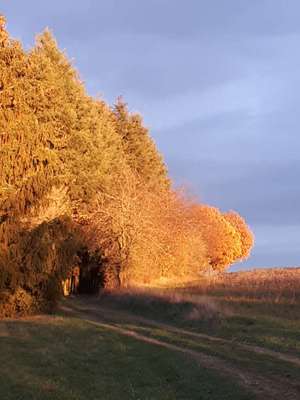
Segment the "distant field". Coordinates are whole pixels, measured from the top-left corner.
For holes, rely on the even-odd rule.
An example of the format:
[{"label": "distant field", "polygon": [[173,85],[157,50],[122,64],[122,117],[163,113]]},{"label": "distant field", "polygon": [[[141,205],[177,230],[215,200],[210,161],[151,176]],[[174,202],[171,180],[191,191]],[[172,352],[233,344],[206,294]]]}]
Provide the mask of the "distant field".
[{"label": "distant field", "polygon": [[107,399],[176,400],[242,400],[246,399],[273,400],[299,400],[300,393],[300,269],[286,270],[262,270],[230,274],[202,279],[187,286],[147,288],[132,288],[116,292],[104,293],[99,297],[80,297],[67,299],[62,302],[57,315],[0,321],[0,399],[45,400],[67,399],[82,400]]},{"label": "distant field", "polygon": [[232,298],[245,299],[256,301],[263,301],[272,304],[300,304],[300,268],[278,268],[276,269],[258,269],[250,271],[227,273],[201,281],[196,284],[197,293],[224,296]]}]

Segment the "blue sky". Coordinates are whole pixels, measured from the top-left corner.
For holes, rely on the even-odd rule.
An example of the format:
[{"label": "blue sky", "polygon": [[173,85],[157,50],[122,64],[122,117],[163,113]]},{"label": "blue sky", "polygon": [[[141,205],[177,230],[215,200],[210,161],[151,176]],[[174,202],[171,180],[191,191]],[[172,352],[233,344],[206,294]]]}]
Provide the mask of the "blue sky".
[{"label": "blue sky", "polygon": [[76,1],[0,0],[0,11],[6,15],[10,34],[21,40],[27,49],[33,44],[35,34],[42,31],[47,26],[54,32],[60,47],[65,49],[79,71],[90,93],[101,96],[111,104],[121,94],[129,104],[130,109],[141,113],[168,165],[170,174],[177,184],[186,183],[202,201],[217,206],[223,210],[235,209],[249,222],[256,236],[256,246],[250,259],[237,268],[267,266],[300,265],[300,215],[299,210],[300,188],[297,179],[300,175],[300,112],[300,54],[300,2],[296,0],[204,0],[175,1],[171,0],[94,0]]}]

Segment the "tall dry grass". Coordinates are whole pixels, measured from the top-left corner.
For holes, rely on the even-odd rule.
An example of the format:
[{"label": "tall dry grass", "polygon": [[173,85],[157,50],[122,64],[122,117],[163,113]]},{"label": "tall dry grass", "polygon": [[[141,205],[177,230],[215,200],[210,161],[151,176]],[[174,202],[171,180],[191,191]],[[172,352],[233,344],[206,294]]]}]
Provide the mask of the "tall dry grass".
[{"label": "tall dry grass", "polygon": [[235,315],[267,315],[292,319],[300,317],[300,268],[280,268],[276,269],[263,269],[244,272],[226,273],[203,277],[190,282],[170,279],[157,281],[155,287],[149,285],[129,287],[102,293],[102,304],[131,311],[138,314],[171,321],[190,320],[208,322],[213,325],[218,324],[225,318]]},{"label": "tall dry grass", "polygon": [[232,300],[239,301],[245,299],[260,302],[266,302],[274,304],[282,303],[289,304],[300,304],[300,268],[275,268],[271,269],[258,269],[250,271],[220,274],[209,277],[205,277],[196,282],[193,282],[181,289],[182,291],[195,294],[222,297]]}]

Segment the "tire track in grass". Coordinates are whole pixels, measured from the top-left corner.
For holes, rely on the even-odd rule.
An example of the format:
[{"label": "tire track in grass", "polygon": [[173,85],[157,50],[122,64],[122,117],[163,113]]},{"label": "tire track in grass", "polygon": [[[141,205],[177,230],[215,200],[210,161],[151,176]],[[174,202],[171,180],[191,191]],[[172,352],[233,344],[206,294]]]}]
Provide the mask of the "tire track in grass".
[{"label": "tire track in grass", "polygon": [[[68,301],[68,305],[64,305],[60,307],[61,311],[69,316],[77,317],[91,324],[117,333],[143,342],[149,344],[165,348],[169,350],[178,352],[192,358],[199,363],[199,366],[214,370],[223,375],[236,379],[239,384],[246,389],[252,391],[259,400],[276,400],[274,399],[297,400],[300,398],[300,388],[292,386],[289,382],[284,379],[279,379],[273,380],[242,368],[215,356],[210,355],[182,346],[144,335],[131,329],[124,328],[112,322],[108,323],[104,315],[112,310],[104,310],[101,308],[96,309],[92,306],[87,308],[85,303],[85,308],[78,308]],[[122,320],[123,313],[114,311],[114,320],[119,316]],[[157,323],[153,321],[157,327],[167,328],[169,325]],[[146,322],[150,322],[146,319],[142,319]],[[141,318],[137,319],[141,322]],[[191,333],[193,332],[185,331]],[[201,338],[201,336],[196,337]]]},{"label": "tire track in grass", "polygon": [[[300,358],[292,355],[269,349],[264,347],[242,343],[235,340],[232,340],[191,331],[161,322],[155,321],[155,320],[137,316],[123,310],[119,311],[98,305],[90,304],[86,311],[94,311],[110,318],[114,317],[114,319],[119,320],[121,316],[131,322],[139,322],[149,326],[152,326],[185,336],[189,336],[198,339],[202,339],[221,344],[226,344],[230,345],[234,344],[237,348],[258,354],[269,356],[282,361],[294,364],[296,367],[300,367]],[[85,311],[86,304],[84,301],[83,307],[71,305],[80,311]]]}]

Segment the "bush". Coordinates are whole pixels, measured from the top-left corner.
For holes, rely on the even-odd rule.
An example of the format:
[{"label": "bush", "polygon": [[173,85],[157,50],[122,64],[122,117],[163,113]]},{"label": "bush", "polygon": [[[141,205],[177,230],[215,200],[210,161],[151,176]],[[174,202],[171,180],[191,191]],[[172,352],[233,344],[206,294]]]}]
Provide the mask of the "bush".
[{"label": "bush", "polygon": [[31,313],[35,311],[35,300],[28,292],[21,288],[17,288],[15,292],[11,293],[7,291],[3,291],[0,295],[0,318],[9,317],[27,314]]},{"label": "bush", "polygon": [[37,311],[50,311],[55,305],[61,294],[61,282],[67,275],[68,271],[72,268],[75,256],[80,245],[78,227],[69,219],[60,218],[49,222],[45,222],[31,229],[26,229],[16,233],[14,239],[15,243],[14,248],[14,257],[11,257],[12,249],[8,248],[9,254],[5,259],[10,261],[5,270],[5,274],[1,274],[0,287],[0,292],[1,314],[4,316],[10,316],[18,314],[26,314]]}]

